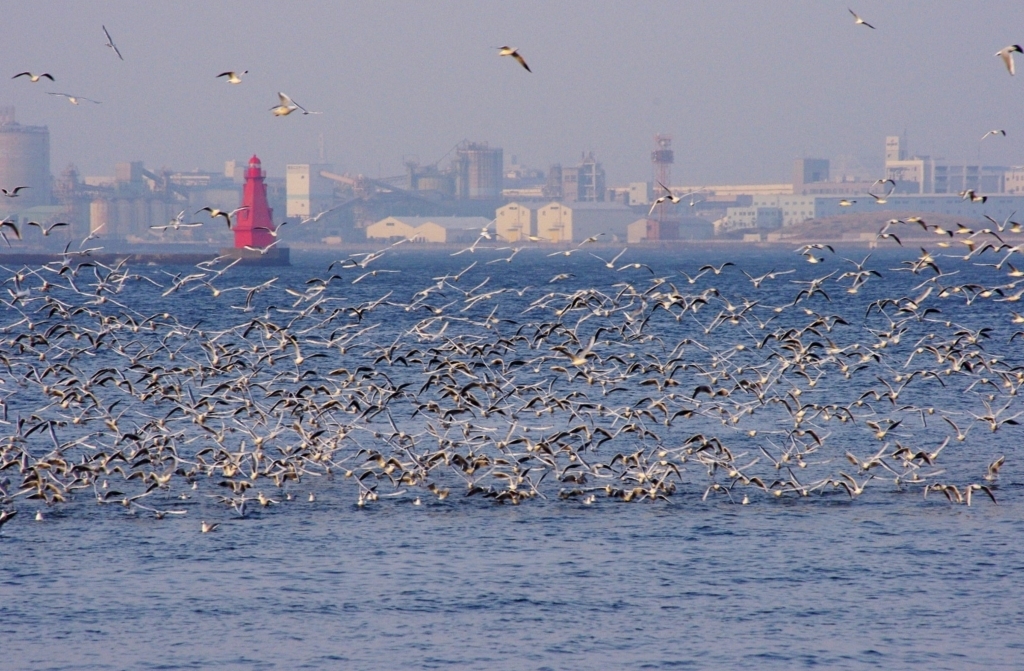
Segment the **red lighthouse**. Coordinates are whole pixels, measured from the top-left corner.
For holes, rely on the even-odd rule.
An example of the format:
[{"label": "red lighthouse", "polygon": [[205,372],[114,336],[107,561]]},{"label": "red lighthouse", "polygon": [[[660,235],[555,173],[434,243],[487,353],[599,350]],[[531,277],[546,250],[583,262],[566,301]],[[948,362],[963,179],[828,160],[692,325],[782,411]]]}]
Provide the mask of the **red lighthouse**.
[{"label": "red lighthouse", "polygon": [[270,234],[274,229],[271,209],[268,205],[265,182],[264,184],[265,173],[257,156],[253,155],[249,162],[245,175],[246,180],[244,185],[242,206],[246,208],[236,214],[234,229],[234,245],[237,250],[247,246],[264,249],[274,243],[276,239]]}]

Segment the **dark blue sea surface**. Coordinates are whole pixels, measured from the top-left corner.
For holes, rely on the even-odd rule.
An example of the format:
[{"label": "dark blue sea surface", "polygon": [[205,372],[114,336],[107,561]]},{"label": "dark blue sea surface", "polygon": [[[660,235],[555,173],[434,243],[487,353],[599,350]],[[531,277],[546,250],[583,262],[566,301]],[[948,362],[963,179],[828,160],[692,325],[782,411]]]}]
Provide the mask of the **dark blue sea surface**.
[{"label": "dark blue sea surface", "polygon": [[[589,246],[565,256],[528,248],[504,263],[511,250],[423,251],[400,245],[375,258],[294,253],[292,268],[230,268],[221,277],[194,267],[79,268],[75,275],[39,268],[3,271],[2,331],[0,509],[18,513],[0,528],[0,669],[649,668],[1018,669],[1024,656],[1024,506],[1018,390],[1023,363],[1015,281],[993,252],[966,259],[933,251],[936,269],[922,265],[920,249],[817,251],[814,265],[791,250],[710,247],[672,252],[628,249],[613,269],[603,264],[623,247]],[[882,275],[845,276],[861,265]],[[200,521],[220,524],[212,533],[200,533]]]}]

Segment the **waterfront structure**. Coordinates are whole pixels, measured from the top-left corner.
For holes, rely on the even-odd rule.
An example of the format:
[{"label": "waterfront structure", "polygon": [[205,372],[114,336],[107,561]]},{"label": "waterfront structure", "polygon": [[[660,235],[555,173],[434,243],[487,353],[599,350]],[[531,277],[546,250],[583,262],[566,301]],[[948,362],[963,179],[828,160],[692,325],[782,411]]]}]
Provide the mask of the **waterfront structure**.
[{"label": "waterfront structure", "polygon": [[236,214],[233,228],[234,236],[234,248],[241,249],[248,247],[262,249],[274,244],[276,238],[272,234],[275,230],[272,219],[273,213],[268,203],[266,186],[264,182],[266,175],[257,156],[253,155],[250,160],[245,175],[246,180],[243,190],[242,210]]},{"label": "waterfront structure", "polygon": [[537,236],[548,242],[557,243],[579,243],[590,237],[601,235],[601,242],[612,242],[625,241],[627,234],[627,226],[636,219],[636,214],[632,208],[620,203],[556,203],[541,206],[536,213]]},{"label": "waterfront structure", "polygon": [[50,138],[47,126],[23,126],[15,121],[15,107],[2,107],[0,111],[0,188],[11,189],[20,186],[29,187],[19,192],[17,199],[6,199],[2,206],[5,212],[52,204],[52,179],[50,171]]},{"label": "waterfront structure", "polygon": [[326,164],[287,164],[286,169],[286,217],[311,217],[332,207],[334,203],[334,182],[323,176],[322,172],[333,172],[333,166]]},{"label": "waterfront structure", "polygon": [[499,239],[506,242],[516,242],[525,240],[529,236],[537,236],[537,226],[536,211],[520,203],[512,202],[496,210],[495,227],[496,233]]},{"label": "waterfront structure", "polygon": [[387,241],[407,240],[414,242],[444,244],[471,243],[479,238],[484,227],[492,222],[485,217],[399,217],[391,216],[370,224],[365,230],[367,239]]}]

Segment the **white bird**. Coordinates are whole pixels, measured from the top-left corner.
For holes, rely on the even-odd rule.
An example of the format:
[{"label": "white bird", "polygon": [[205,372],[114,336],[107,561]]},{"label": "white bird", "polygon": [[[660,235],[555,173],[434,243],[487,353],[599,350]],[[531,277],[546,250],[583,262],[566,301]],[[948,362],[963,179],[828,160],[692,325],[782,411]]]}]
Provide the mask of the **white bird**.
[{"label": "white bird", "polygon": [[230,84],[238,84],[242,83],[241,76],[246,74],[249,72],[246,70],[239,73],[232,71],[227,71],[217,75],[216,78],[227,77],[226,81]]},{"label": "white bird", "polygon": [[1001,129],[997,130],[991,130],[987,132],[982,136],[982,140],[986,139],[989,135],[997,135],[1006,136],[1006,131]]},{"label": "white bird", "polygon": [[95,100],[80,96],[76,96],[64,93],[56,92],[48,92],[49,95],[64,97],[73,105],[79,105],[81,101],[85,101],[90,102],[97,104],[101,104],[100,101]]},{"label": "white bird", "polygon": [[275,116],[286,116],[296,110],[301,110],[304,115],[315,114],[319,114],[319,112],[311,112],[296,103],[286,94],[282,92],[278,92],[280,104],[270,109]]},{"label": "white bird", "polygon": [[848,10],[855,20],[855,25],[863,25],[871,29],[875,29],[875,27],[865,21],[857,14],[853,10],[848,8]]},{"label": "white bird", "polygon": [[123,57],[118,48],[113,41],[108,30],[106,29],[104,24],[102,27],[106,37],[107,41],[106,46],[112,49],[119,59],[123,61]]},{"label": "white bird", "polygon": [[215,531],[219,527],[219,523],[208,523],[204,521],[201,521],[201,533],[209,533]]},{"label": "white bird", "polygon": [[995,56],[1001,57],[1010,75],[1015,75],[1015,67],[1013,55],[1014,52],[1022,52],[1021,46],[1017,45],[1010,45],[996,52]]},{"label": "white bird", "polygon": [[532,71],[522,56],[518,52],[517,48],[506,46],[498,47],[499,52],[499,56],[509,56],[513,58],[525,69],[529,72],[533,72]]},{"label": "white bird", "polygon": [[22,72],[13,76],[12,79],[14,79],[25,76],[29,76],[31,83],[37,83],[41,78],[45,78],[50,80],[51,82],[55,81],[54,77],[48,73],[42,73],[37,75],[27,71],[26,72]]},{"label": "white bird", "polygon": [[674,204],[679,203],[681,199],[673,194],[671,190],[659,181],[658,184],[666,193],[655,200],[650,208],[648,216],[650,216],[658,205],[668,201]]}]

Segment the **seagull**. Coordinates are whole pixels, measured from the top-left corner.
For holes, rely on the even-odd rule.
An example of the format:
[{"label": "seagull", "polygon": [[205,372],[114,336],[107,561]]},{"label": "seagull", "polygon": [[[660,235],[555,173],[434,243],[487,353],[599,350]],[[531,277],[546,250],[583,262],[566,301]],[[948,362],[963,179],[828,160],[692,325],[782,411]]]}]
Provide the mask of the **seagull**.
[{"label": "seagull", "polygon": [[499,52],[499,56],[510,56],[516,60],[521,66],[529,72],[533,72],[532,71],[524,59],[518,52],[517,48],[506,46],[498,47]]},{"label": "seagull", "polygon": [[81,101],[86,101],[91,102],[97,104],[102,104],[98,101],[80,96],[76,96],[64,93],[56,92],[48,92],[49,95],[64,97],[73,105],[79,105]]},{"label": "seagull", "polygon": [[857,14],[853,10],[848,8],[848,10],[855,20],[855,25],[863,25],[871,29],[875,29],[875,27],[865,21]]},{"label": "seagull", "polygon": [[318,222],[322,217],[331,212],[338,208],[337,207],[333,207],[326,210],[320,212],[314,216],[310,217],[300,217],[300,224],[304,224],[312,222]]},{"label": "seagull", "polygon": [[838,202],[839,206],[844,207],[848,207],[857,202],[856,200],[851,200],[843,199]]},{"label": "seagull", "polygon": [[227,227],[231,230],[231,222],[233,217],[241,211],[250,209],[249,206],[243,206],[235,209],[229,212],[226,212],[217,208],[207,206],[195,212],[197,214],[204,211],[208,212],[211,218],[223,217],[227,223]]},{"label": "seagull", "polygon": [[660,204],[666,201],[676,204],[680,202],[680,198],[674,194],[671,190],[659,181],[658,184],[667,194],[661,196],[654,201],[649,211],[648,218],[652,214],[655,208]]},{"label": "seagull", "polygon": [[1006,131],[1001,129],[997,130],[991,130],[987,132],[982,136],[981,140],[985,139],[991,135],[997,135],[1006,136]]},{"label": "seagull", "polygon": [[204,521],[201,521],[201,533],[209,533],[215,531],[219,527],[219,523],[208,523]]},{"label": "seagull", "polygon": [[1010,45],[996,52],[995,56],[1001,57],[1010,75],[1015,75],[1015,68],[1013,54],[1015,52],[1022,52],[1021,46],[1017,45]]},{"label": "seagull", "polygon": [[278,244],[279,240],[274,240],[276,241],[262,248],[248,245],[244,246],[244,249],[257,252],[262,256],[269,252],[269,250]]},{"label": "seagull", "polygon": [[286,116],[296,110],[301,110],[304,115],[315,114],[319,114],[319,112],[311,112],[296,103],[286,94],[282,92],[278,92],[280,104],[270,109],[275,116]]},{"label": "seagull", "polygon": [[42,73],[37,75],[27,71],[26,72],[22,72],[13,76],[12,79],[14,79],[25,76],[29,76],[31,83],[37,83],[41,78],[45,78],[50,80],[51,82],[55,81],[54,77],[48,73]]},{"label": "seagull", "polygon": [[290,221],[286,220],[275,228],[270,228],[263,226],[259,226],[254,228],[254,230],[264,230],[268,232],[272,237],[277,238],[281,230]]},{"label": "seagull", "polygon": [[104,26],[102,26],[104,32],[107,39],[107,46],[112,49],[119,59],[123,61],[123,57],[115,44],[112,39],[109,32]]},{"label": "seagull", "polygon": [[16,510],[5,510],[0,512],[0,527],[1,527],[18,513]]},{"label": "seagull", "polygon": [[0,188],[0,193],[7,197],[13,198],[18,196],[20,194],[18,192],[23,189],[32,188],[28,186],[19,186],[9,190],[4,188]]},{"label": "seagull", "polygon": [[44,237],[49,235],[52,230],[59,227],[68,226],[68,222],[57,222],[48,227],[34,221],[30,221],[26,225],[35,226],[40,229]]},{"label": "seagull", "polygon": [[227,71],[217,75],[216,78],[227,77],[227,83],[232,84],[238,84],[242,83],[241,76],[247,74],[249,70],[245,70],[240,73],[233,71]]},{"label": "seagull", "polygon": [[854,25],[859,26],[865,26],[869,28],[873,31],[874,27],[867,23],[868,22],[856,14],[858,13],[848,7],[847,8],[853,16],[853,21]]}]

